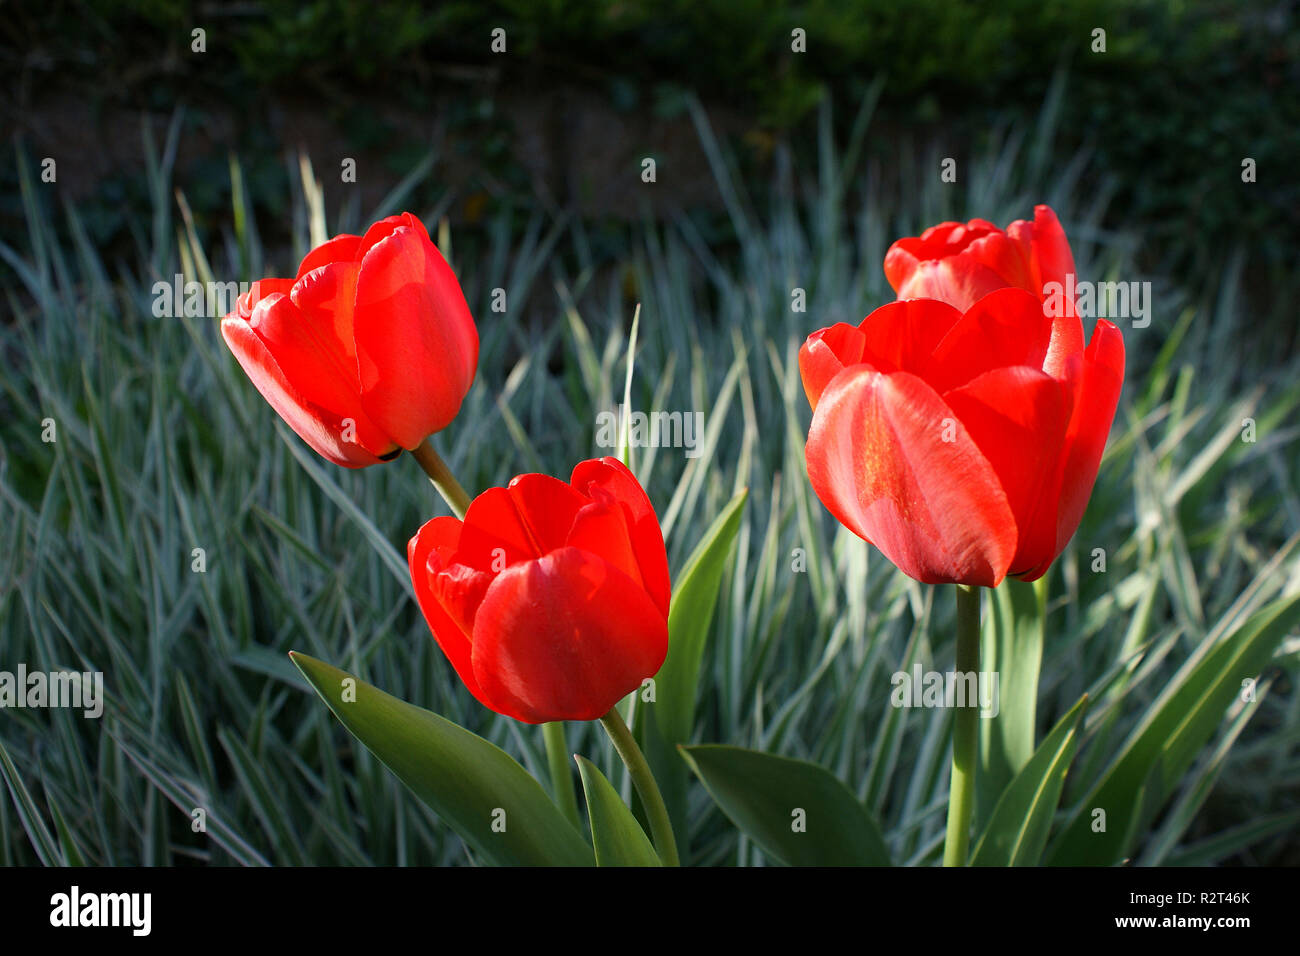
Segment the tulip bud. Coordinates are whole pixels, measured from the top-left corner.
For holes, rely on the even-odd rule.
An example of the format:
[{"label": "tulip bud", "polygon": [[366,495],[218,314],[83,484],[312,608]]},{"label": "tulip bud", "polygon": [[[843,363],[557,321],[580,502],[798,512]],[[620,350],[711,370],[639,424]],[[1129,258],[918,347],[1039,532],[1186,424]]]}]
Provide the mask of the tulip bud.
[{"label": "tulip bud", "polygon": [[541,474],[518,475],[507,487],[490,489],[473,500],[462,520],[441,516],[426,523],[408,544],[408,560],[419,604],[438,644],[472,694],[489,709],[528,723],[598,719],[660,669],[666,655],[670,589],[665,548],[656,513],[636,478],[616,459],[608,457],[579,463],[568,484]]},{"label": "tulip bud", "polygon": [[455,417],[475,375],[478,347],[477,331],[456,277],[432,242],[419,219],[408,213],[378,221],[363,236],[339,235],[306,255],[294,279],[263,279],[238,301],[236,309],[222,320],[222,335],[249,378],[290,427],[324,458],[347,467],[362,467],[389,459],[446,426]]}]

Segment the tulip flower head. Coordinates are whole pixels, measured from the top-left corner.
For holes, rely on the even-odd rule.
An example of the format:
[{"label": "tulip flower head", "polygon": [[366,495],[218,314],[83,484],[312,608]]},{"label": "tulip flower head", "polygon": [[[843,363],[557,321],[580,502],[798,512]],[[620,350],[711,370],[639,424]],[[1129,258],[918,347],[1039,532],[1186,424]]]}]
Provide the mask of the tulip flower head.
[{"label": "tulip flower head", "polygon": [[363,236],[341,234],[311,251],[303,260],[294,279],[263,279],[256,283],[221,324],[223,337],[252,382],[292,429],[323,457],[345,467],[364,467],[395,456],[403,449],[411,449],[453,420],[473,380],[477,364],[478,334],[457,279],[417,217],[407,213],[377,221]]},{"label": "tulip flower head", "polygon": [[506,488],[492,488],[472,500],[463,520],[442,516],[428,521],[408,543],[408,560],[420,607],[441,649],[472,694],[491,710],[528,723],[598,719],[660,669],[666,655],[670,589],[665,546],[655,511],[637,480],[617,459],[607,457],[579,463],[569,483],[538,473],[515,477]]},{"label": "tulip flower head", "polygon": [[946,295],[962,305],[931,298],[906,299],[876,309],[857,326],[841,323],[810,335],[799,354],[802,381],[814,413],[806,447],[808,474],[817,496],[842,524],[877,547],[905,573],[922,582],[995,586],[1009,574],[1030,582],[1045,573],[1077,529],[1094,483],[1123,382],[1124,347],[1118,328],[1100,319],[1086,349],[1078,315],[1048,316],[1035,286],[1051,269],[1074,264],[1053,213],[1039,206],[1034,224],[1013,224],[1005,234],[986,223],[946,224],[892,247],[885,271],[900,293]]},{"label": "tulip flower head", "polygon": [[1064,231],[1054,211],[1046,205],[1038,205],[1032,222],[1017,219],[1003,231],[984,219],[973,219],[966,223],[946,222],[926,229],[921,236],[899,239],[888,249],[884,262],[885,275],[899,299],[932,298],[945,302],[964,312],[989,292],[1008,287],[1020,288],[1042,297],[1046,283],[1065,283],[1065,277],[1075,271],[1073,256]]}]

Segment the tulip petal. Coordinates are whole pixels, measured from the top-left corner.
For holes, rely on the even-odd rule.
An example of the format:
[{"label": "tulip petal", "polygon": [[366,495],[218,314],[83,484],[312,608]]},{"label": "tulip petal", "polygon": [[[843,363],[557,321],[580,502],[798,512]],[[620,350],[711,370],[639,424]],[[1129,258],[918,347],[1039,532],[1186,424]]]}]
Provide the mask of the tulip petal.
[{"label": "tulip petal", "polygon": [[991,232],[974,241],[963,251],[962,256],[970,258],[988,267],[1001,277],[1004,285],[1021,288],[1041,297],[1041,286],[1038,282],[1034,270],[1029,248],[1012,235],[1009,227],[1006,233],[999,230]]},{"label": "tulip petal", "polygon": [[801,380],[810,405],[815,412],[819,396],[831,379],[846,367],[861,362],[867,340],[858,327],[845,323],[838,323],[833,326],[819,330],[809,335],[799,352],[798,358]]},{"label": "tulip petal", "polygon": [[297,307],[291,296],[272,294],[261,299],[254,307],[247,324],[273,355],[284,372],[308,401],[332,412],[339,417],[365,418],[357,389],[354,371],[333,333],[330,316],[323,314],[305,313]]},{"label": "tulip petal", "polygon": [[572,474],[570,484],[581,494],[594,499],[598,489],[608,492],[624,509],[632,547],[645,588],[664,616],[668,614],[671,590],[666,550],[661,527],[656,512],[645,491],[630,470],[616,458],[607,456],[578,463]]},{"label": "tulip petal", "polygon": [[297,279],[323,266],[334,263],[358,260],[357,250],[361,241],[361,237],[349,234],[340,234],[310,251],[303,259],[296,275]]},{"label": "tulip petal", "polygon": [[667,623],[645,591],[600,557],[568,546],[537,560],[509,567],[491,585],[476,617],[472,653],[474,672],[493,709],[528,723],[597,719],[659,669],[667,653]]},{"label": "tulip petal", "polygon": [[864,339],[862,360],[882,372],[904,371],[919,375],[928,364],[934,351],[962,318],[961,312],[946,303],[930,299],[914,299],[889,303],[871,312],[859,326]]},{"label": "tulip petal", "polygon": [[[1032,243],[1032,258],[1037,270],[1037,292],[1044,296],[1047,283],[1059,283],[1063,289],[1067,283],[1067,277],[1075,274],[1075,263],[1065,232],[1053,210],[1045,205],[1036,206]],[[1054,377],[1061,378],[1066,364],[1072,356],[1082,354],[1084,349],[1083,327],[1074,302],[1067,302],[1067,307],[1060,316],[1055,317],[1048,351],[1042,366],[1046,372]]]},{"label": "tulip petal", "polygon": [[1051,336],[1052,320],[1044,315],[1041,300],[1023,289],[1001,288],[985,296],[963,314],[935,349],[919,374],[941,394],[963,385],[990,369],[1011,366],[1042,368]]},{"label": "tulip petal", "polygon": [[[225,340],[246,374],[271,406],[300,437],[321,456],[338,465],[355,468],[376,464],[385,456],[398,450],[372,425],[358,406],[353,419],[357,442],[345,441],[344,436],[351,433],[342,422],[345,416],[313,403],[290,379],[266,345],[245,319],[233,314],[222,321],[221,330]],[[288,297],[276,292],[287,304]]]},{"label": "tulip petal", "polygon": [[427,230],[421,220],[408,212],[389,216],[372,224],[358,242],[354,255],[356,259],[361,260],[373,246],[392,235],[399,228],[406,227],[429,239]]},{"label": "tulip petal", "polygon": [[236,314],[246,320],[251,317],[252,311],[261,299],[277,293],[288,295],[291,291],[295,280],[274,278],[265,278],[253,282],[248,292],[238,298],[236,304],[236,310],[232,315]]},{"label": "tulip petal", "polygon": [[565,544],[599,556],[644,590],[645,585],[633,547],[626,512],[610,493],[596,486],[592,492],[592,501],[579,509]]},{"label": "tulip petal", "polygon": [[842,524],[876,546],[906,574],[926,583],[951,582],[995,586],[1003,579],[1016,547],[1016,524],[995,472],[953,412],[926,382],[908,372],[882,374],[862,365],[846,369],[825,389],[813,418],[806,449],[809,478],[818,497]]},{"label": "tulip petal", "polygon": [[507,489],[534,545],[534,556],[539,557],[564,545],[579,509],[588,501],[568,483],[547,475],[534,473],[517,476],[510,481]]},{"label": "tulip petal", "polygon": [[461,521],[450,517],[438,517],[426,522],[408,543],[408,562],[418,603],[436,641],[457,674],[477,700],[489,706],[473,672],[469,632],[446,611],[434,588],[434,577],[448,565],[456,549],[461,530]]},{"label": "tulip petal", "polygon": [[340,370],[347,375],[352,392],[359,394],[359,384],[353,328],[353,313],[356,284],[360,268],[360,264],[351,260],[323,265],[300,276],[291,290],[290,298],[304,316],[309,318],[309,325],[324,337],[331,354],[341,357]]},{"label": "tulip petal", "polygon": [[1099,321],[1083,358],[1073,410],[1060,465],[1032,522],[1030,533],[1051,543],[1051,553],[1044,555],[1036,566],[1019,575],[1029,582],[1041,576],[1065,547],[1078,528],[1092,491],[1123,386],[1125,351],[1120,330],[1108,320]]},{"label": "tulip petal", "polygon": [[[362,401],[370,415],[402,448],[413,448],[428,435],[445,427],[455,416],[473,380],[477,363],[478,335],[457,279],[417,220],[416,225],[400,225],[364,251],[356,293],[354,328],[359,364]],[[361,250],[381,226],[377,223],[362,240]]]},{"label": "tulip petal", "polygon": [[995,270],[963,254],[944,258],[918,261],[908,275],[895,289],[899,299],[925,298],[938,300],[961,310],[969,307],[991,292],[1006,287],[1006,282]]},{"label": "tulip petal", "polygon": [[500,572],[507,566],[540,557],[564,544],[575,515],[588,501],[566,483],[546,475],[523,475],[513,480],[508,488],[491,488],[474,499],[467,512],[456,558],[458,562],[483,571]]},{"label": "tulip petal", "polygon": [[[1046,485],[1053,480],[1059,466],[1074,399],[1072,384],[1061,382],[1033,367],[1015,366],[988,371],[965,385],[944,394],[943,399],[956,414],[997,475],[1018,529],[1028,529]],[[1017,553],[1010,564],[1011,572],[1030,565],[1022,530]]]}]

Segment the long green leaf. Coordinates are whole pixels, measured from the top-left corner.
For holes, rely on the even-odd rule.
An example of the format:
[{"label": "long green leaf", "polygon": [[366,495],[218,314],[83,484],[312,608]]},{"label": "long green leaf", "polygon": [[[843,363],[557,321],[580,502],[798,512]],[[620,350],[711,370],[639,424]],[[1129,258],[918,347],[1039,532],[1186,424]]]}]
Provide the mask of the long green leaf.
[{"label": "long green leaf", "polygon": [[679,854],[685,859],[688,849],[684,844],[687,831],[687,772],[674,748],[688,741],[693,729],[695,703],[703,654],[715,611],[724,567],[733,548],[748,491],[742,491],[729,502],[706,531],[680,573],[673,588],[669,619],[669,650],[664,664],[655,678],[656,699],[637,708],[634,727],[662,793],[679,846]]},{"label": "long green leaf", "polygon": [[991,818],[972,855],[971,866],[1021,866],[1037,864],[1046,845],[1051,823],[1059,801],[1066,774],[1072,762],[1079,743],[1079,732],[1088,702],[1086,694],[1057,724],[1003,794],[992,813]]},{"label": "long green leaf", "polygon": [[483,858],[497,865],[592,865],[593,853],[573,826],[563,817],[537,781],[503,750],[444,718],[385,693],[329,665],[300,653],[290,654],[293,661],[342,723]]},{"label": "long green leaf", "polygon": [[682,754],[725,814],[768,853],[789,865],[838,866],[889,866],[891,860],[877,821],[838,778],[816,764],[720,744],[679,748]]},{"label": "long green leaf", "polygon": [[660,861],[650,841],[633,814],[598,768],[587,759],[576,756],[587,802],[597,866],[661,866]]},{"label": "long green leaf", "polygon": [[742,491],[734,497],[713,522],[680,573],[673,589],[669,618],[669,648],[666,660],[656,677],[656,701],[654,705],[657,725],[670,746],[688,740],[692,730],[700,667],[706,641],[714,615],[724,565],[732,550],[748,491]]},{"label": "long green leaf", "polygon": [[999,708],[996,716],[980,721],[980,762],[976,782],[976,830],[986,826],[997,803],[1013,779],[1027,764],[1035,752],[1035,732],[1039,675],[1043,648],[1046,578],[1030,584],[1009,578],[989,593],[989,611],[984,622],[981,644],[981,670],[998,674]]},{"label": "long green leaf", "polygon": [[[1154,702],[1108,771],[1080,803],[1069,825],[1053,846],[1048,861],[1054,865],[1114,865],[1130,853],[1130,835],[1140,829],[1143,806],[1151,813],[1160,807],[1223,718],[1226,709],[1245,679],[1257,677],[1281,641],[1300,620],[1300,594],[1276,600],[1247,619],[1239,628],[1207,653],[1192,659],[1173,679],[1169,689]],[[1105,830],[1094,830],[1094,813],[1098,808],[1105,811]],[[1136,796],[1145,789],[1141,801]]]}]

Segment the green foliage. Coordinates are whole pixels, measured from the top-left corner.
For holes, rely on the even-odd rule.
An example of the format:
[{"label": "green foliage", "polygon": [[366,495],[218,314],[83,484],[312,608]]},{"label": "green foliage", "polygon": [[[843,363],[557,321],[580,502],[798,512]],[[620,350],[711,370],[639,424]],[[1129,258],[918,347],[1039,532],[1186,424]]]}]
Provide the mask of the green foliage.
[{"label": "green foliage", "polygon": [[[161,275],[246,279],[289,269],[315,231],[338,229],[300,169],[283,204],[296,248],[268,257],[238,162],[228,172],[233,228],[204,242],[172,192],[175,130],[151,150],[146,205],[134,210],[135,259],[106,258],[89,237],[75,205],[49,210],[27,167],[21,178],[24,242],[0,245],[0,289],[9,313],[0,333],[0,662],[105,672],[106,712],[98,722],[66,710],[8,710],[1,721],[0,862],[82,861],[92,865],[187,863],[447,864],[467,861],[462,839],[338,724],[286,658],[295,648],[490,740],[539,778],[547,771],[540,733],[487,712],[459,684],[415,607],[401,556],[409,535],[443,507],[409,459],[357,472],[325,466],[279,423],[222,345],[214,317],[154,318],[152,284]],[[502,212],[477,245],[455,240],[450,253],[482,332],[480,372],[459,420],[435,440],[465,486],[479,490],[530,468],[564,475],[594,448],[596,417],[622,396],[628,325],[636,301],[642,305],[632,407],[704,411],[708,422],[698,458],[667,448],[635,449],[631,463],[661,515],[675,582],[705,531],[748,488],[703,651],[690,743],[722,743],[816,764],[847,785],[879,824],[892,861],[933,864],[942,844],[950,713],[889,706],[892,672],[948,668],[953,657],[951,605],[905,577],[829,517],[808,488],[802,453],[810,414],[799,381],[796,351],[809,330],[859,317],[891,297],[879,267],[889,241],[943,218],[980,215],[1003,223],[1047,200],[1067,223],[1082,276],[1101,279],[1127,268],[1133,234],[1099,232],[1108,196],[1081,186],[1084,161],[1052,162],[1050,116],[974,154],[959,187],[943,186],[894,158],[895,190],[868,149],[869,101],[841,154],[828,105],[817,112],[816,161],[756,203],[693,97],[685,98],[727,209],[725,223],[683,217],[623,229],[624,268],[602,269],[597,235],[582,221],[529,216],[520,237]],[[1255,358],[1241,338],[1241,261],[1223,258],[1207,271],[1210,295],[1160,285],[1149,329],[1124,328],[1130,377],[1089,509],[1076,538],[1051,572],[1035,731],[1038,744],[1086,692],[1092,701],[1064,792],[1070,809],[1106,774],[1160,782],[1123,850],[1142,862],[1297,862],[1297,646],[1290,632],[1236,663],[1265,675],[1255,704],[1207,703],[1155,777],[1130,772],[1144,728],[1168,716],[1171,680],[1263,609],[1295,594],[1296,558],[1289,542],[1300,530],[1295,372]],[[756,864],[773,858],[737,831],[700,786],[689,787],[681,840],[697,864]],[[570,726],[569,740],[628,801],[630,788],[599,728]],[[488,310],[492,288],[508,289],[509,313]],[[357,219],[407,204],[409,188]],[[794,286],[807,290],[808,312],[790,311]],[[57,423],[57,442],[41,441],[43,418]],[[1257,442],[1241,440],[1245,418],[1256,422]],[[194,809],[205,809],[206,832],[192,829]],[[206,571],[194,571],[194,548],[204,548]],[[411,204],[434,227],[430,205]]]}]

